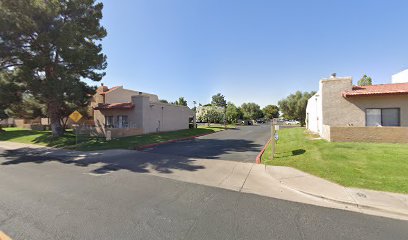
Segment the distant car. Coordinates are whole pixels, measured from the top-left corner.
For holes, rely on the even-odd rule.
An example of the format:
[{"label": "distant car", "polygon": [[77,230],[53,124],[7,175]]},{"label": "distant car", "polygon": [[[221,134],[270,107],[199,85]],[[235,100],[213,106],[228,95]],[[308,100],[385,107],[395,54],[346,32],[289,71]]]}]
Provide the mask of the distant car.
[{"label": "distant car", "polygon": [[266,122],[262,119],[259,119],[255,121],[260,124],[264,124]]},{"label": "distant car", "polygon": [[296,125],[300,124],[300,122],[296,120],[289,120],[284,122],[286,123],[284,124],[289,125]]},{"label": "distant car", "polygon": [[245,125],[253,125],[253,122],[250,120],[244,120],[240,122],[242,123],[240,124]]}]

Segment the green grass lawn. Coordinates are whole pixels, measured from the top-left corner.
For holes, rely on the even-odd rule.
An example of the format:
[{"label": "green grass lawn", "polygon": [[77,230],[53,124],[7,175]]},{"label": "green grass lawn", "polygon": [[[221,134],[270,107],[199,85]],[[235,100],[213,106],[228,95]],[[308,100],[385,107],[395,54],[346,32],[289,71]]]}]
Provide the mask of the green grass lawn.
[{"label": "green grass lawn", "polygon": [[324,140],[314,140],[317,136],[310,135],[306,133],[304,128],[292,128],[279,130],[279,141],[277,145],[275,158],[271,161],[271,146],[268,147],[262,157],[262,162],[269,165],[286,166],[292,167],[340,184],[345,186],[393,192],[408,193],[408,144],[390,144],[368,143],[342,143],[328,142]]},{"label": "green grass lawn", "polygon": [[100,138],[79,138],[78,145],[76,143],[75,135],[72,130],[68,130],[63,137],[55,138],[51,138],[51,131],[37,131],[18,128],[4,128],[5,132],[0,133],[0,141],[8,141],[22,143],[38,144],[43,146],[67,148],[72,149],[86,151],[112,149],[134,149],[144,145],[162,142],[170,140],[194,136],[197,135],[213,133],[224,129],[223,127],[215,126],[199,126],[199,128],[176,131],[170,132],[149,134],[115,139],[108,142]]},{"label": "green grass lawn", "polygon": [[56,147],[62,147],[71,145],[75,145],[75,136],[71,130],[67,130],[64,136],[59,138],[51,138],[51,131],[41,131],[29,130],[21,128],[3,128],[4,132],[0,132],[0,141],[9,141],[21,143],[37,144],[45,146]]}]

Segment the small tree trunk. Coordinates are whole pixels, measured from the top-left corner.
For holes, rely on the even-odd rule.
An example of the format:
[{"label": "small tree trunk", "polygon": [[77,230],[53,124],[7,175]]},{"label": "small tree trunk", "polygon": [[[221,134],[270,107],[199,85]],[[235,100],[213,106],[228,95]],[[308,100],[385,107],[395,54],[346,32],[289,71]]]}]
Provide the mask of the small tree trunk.
[{"label": "small tree trunk", "polygon": [[51,128],[53,137],[59,137],[63,135],[64,131],[64,130],[61,124],[60,119],[58,108],[56,104],[49,104],[49,108],[48,110],[50,121]]}]

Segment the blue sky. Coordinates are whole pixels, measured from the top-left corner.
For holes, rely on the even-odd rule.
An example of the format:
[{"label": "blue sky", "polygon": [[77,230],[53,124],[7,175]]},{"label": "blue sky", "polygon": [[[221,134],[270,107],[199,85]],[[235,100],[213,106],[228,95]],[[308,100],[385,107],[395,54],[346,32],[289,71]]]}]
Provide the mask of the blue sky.
[{"label": "blue sky", "polygon": [[211,96],[219,92],[226,96],[227,100],[239,105],[245,102],[255,102],[262,106],[273,104],[296,90],[306,91],[317,90],[319,80],[335,72],[340,76],[352,76],[355,83],[365,73],[372,77],[375,84],[390,82],[391,75],[408,67],[408,1],[376,0],[301,1],[245,0],[104,0],[103,23],[109,34],[103,41],[103,48],[108,57],[108,66],[103,83],[109,86],[122,85],[126,88],[158,94],[160,98],[172,101],[183,95],[191,107],[193,99],[202,104],[211,102]]}]

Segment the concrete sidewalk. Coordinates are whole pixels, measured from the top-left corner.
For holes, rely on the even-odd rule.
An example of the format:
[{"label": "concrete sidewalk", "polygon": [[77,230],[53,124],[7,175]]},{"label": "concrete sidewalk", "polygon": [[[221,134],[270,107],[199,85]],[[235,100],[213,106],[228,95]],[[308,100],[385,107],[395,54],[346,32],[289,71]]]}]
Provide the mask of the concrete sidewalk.
[{"label": "concrete sidewalk", "polygon": [[25,157],[27,154],[46,157],[53,161],[80,166],[85,166],[89,174],[101,176],[108,174],[116,174],[121,171],[128,171],[142,174],[146,174],[192,183],[199,184],[270,197],[320,206],[340,209],[374,215],[408,220],[408,195],[351,188],[347,188],[289,167],[267,166],[259,164],[219,160],[190,158],[142,152],[133,150],[111,150],[91,152],[68,151],[60,149],[39,147],[35,145],[19,144],[4,142],[0,142],[0,148],[18,151],[9,153],[10,161],[18,155]]},{"label": "concrete sidewalk", "polygon": [[395,193],[375,191],[366,189],[348,188],[309,174],[290,167],[272,166],[267,166],[266,170],[270,176],[278,181],[284,187],[315,197],[323,199],[335,203],[356,207],[364,213],[379,215],[384,216],[389,216],[408,220],[408,195]]}]

